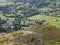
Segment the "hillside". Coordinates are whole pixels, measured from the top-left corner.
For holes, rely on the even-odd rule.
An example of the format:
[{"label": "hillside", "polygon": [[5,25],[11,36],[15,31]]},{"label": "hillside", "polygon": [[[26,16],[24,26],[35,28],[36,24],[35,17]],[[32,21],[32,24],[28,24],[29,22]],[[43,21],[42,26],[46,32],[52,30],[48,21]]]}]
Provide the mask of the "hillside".
[{"label": "hillside", "polygon": [[[44,41],[44,42],[48,43],[45,45],[49,44],[47,45],[51,45],[54,44],[52,45],[57,44],[55,45],[59,44],[60,40],[59,42],[60,38],[60,35],[59,37],[60,32],[60,28],[56,28],[55,26],[47,25],[33,25],[32,28],[31,26],[29,30],[36,32],[37,32]],[[57,42],[59,43],[56,43]]]},{"label": "hillside", "polygon": [[40,45],[44,44],[42,40],[43,39],[40,39],[37,33],[29,31],[19,31],[15,32],[2,35],[4,34],[1,34],[0,37],[0,45]]},{"label": "hillside", "polygon": [[1,0],[3,1],[0,0],[0,45],[60,45],[60,34],[59,36],[60,32],[60,0]]},{"label": "hillside", "polygon": [[[38,14],[40,15],[36,15],[29,18],[32,20],[46,20],[46,22],[50,25],[57,26],[57,28],[60,24],[60,18],[56,17],[49,16]],[[58,21],[57,22],[57,20],[58,20]]]},{"label": "hillside", "polygon": [[[39,39],[41,40],[41,43],[39,41],[36,42],[37,45],[37,42],[39,42],[41,44],[41,43],[45,43],[45,45],[54,45],[55,44],[55,45],[59,45],[60,44],[60,36],[59,35],[60,34],[60,29],[57,28],[55,27],[50,25],[33,25],[33,26],[31,26],[28,30],[28,31],[26,30],[25,31],[16,31],[16,32],[12,32],[7,34],[4,34],[2,33],[2,34],[0,34],[0,45],[4,45],[5,44],[5,45],[16,45],[17,44],[17,45],[29,45],[28,43],[26,43],[27,40],[29,42],[28,40],[30,40],[31,38],[35,38],[36,37],[36,40]],[[41,37],[43,39],[43,42],[42,42]],[[25,43],[22,43],[22,42],[25,42]],[[32,36],[32,37],[29,36]],[[37,34],[39,34],[37,35]],[[27,36],[25,37],[25,36]],[[28,38],[26,39],[26,38]],[[31,35],[30,34],[31,34]],[[33,36],[32,35],[33,35]]]}]

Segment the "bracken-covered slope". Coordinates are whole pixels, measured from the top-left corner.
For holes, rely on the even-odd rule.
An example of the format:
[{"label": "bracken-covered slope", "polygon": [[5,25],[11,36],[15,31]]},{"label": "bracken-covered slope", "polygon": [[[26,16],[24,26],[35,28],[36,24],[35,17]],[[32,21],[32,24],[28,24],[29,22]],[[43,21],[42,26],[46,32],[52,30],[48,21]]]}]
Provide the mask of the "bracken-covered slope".
[{"label": "bracken-covered slope", "polygon": [[45,41],[57,40],[58,42],[60,39],[60,35],[59,37],[60,31],[60,29],[55,27],[56,26],[46,25],[36,25],[32,26],[29,30],[35,31],[35,32],[39,33],[40,37],[42,37],[44,40]]}]

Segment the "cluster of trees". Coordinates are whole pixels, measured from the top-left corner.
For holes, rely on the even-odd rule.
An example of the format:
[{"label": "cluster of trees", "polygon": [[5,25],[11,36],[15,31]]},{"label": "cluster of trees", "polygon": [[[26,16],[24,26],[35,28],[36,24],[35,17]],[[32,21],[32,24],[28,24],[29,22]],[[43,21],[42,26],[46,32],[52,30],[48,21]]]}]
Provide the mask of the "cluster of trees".
[{"label": "cluster of trees", "polygon": [[6,0],[9,2],[19,2],[30,3],[32,5],[40,6],[45,5],[43,6],[50,4],[54,3],[53,4],[56,2],[59,2],[60,0]]},{"label": "cluster of trees", "polygon": [[[13,24],[14,27],[14,29],[16,31],[21,29],[21,26],[29,26],[29,24],[25,23],[21,25],[21,20],[22,18],[25,19],[26,16],[26,20],[24,20],[24,22],[27,20],[27,17],[33,16],[39,14],[39,13],[42,13],[43,14],[44,13],[45,15],[48,15],[48,16],[57,16],[59,13],[60,12],[60,5],[59,2],[60,0],[49,0],[47,1],[47,0],[5,0],[9,2],[13,2],[13,4],[10,5],[6,5],[6,6],[0,6],[0,11],[2,11],[2,12],[4,16],[9,17],[9,18],[15,18],[15,21],[11,23]],[[47,10],[47,11],[44,11],[44,10],[39,10],[39,8],[48,7],[48,8],[52,8],[53,10]],[[35,21],[35,23],[37,23],[37,24],[41,24],[47,21],[44,20],[43,21]],[[10,30],[7,32],[12,31],[11,27],[8,27],[7,30],[4,31]],[[1,32],[2,30],[4,30],[3,28],[1,28],[1,26],[0,27]],[[50,13],[54,13],[52,15],[50,15]],[[1,19],[0,22],[1,22]],[[58,20],[55,20],[58,21]],[[58,8],[58,9],[57,8]],[[54,14],[54,15],[53,15]],[[1,24],[0,24],[1,25]],[[11,30],[10,29],[11,29]]]},{"label": "cluster of trees", "polygon": [[8,32],[16,31],[21,29],[20,25],[21,26],[20,24],[19,26],[19,21],[17,24],[16,22],[18,21],[16,21],[12,23],[11,23],[6,20],[4,20],[0,19],[0,33],[5,32],[9,33]]},{"label": "cluster of trees", "polygon": [[[21,6],[20,8],[17,9],[17,11],[20,10],[22,11],[22,13],[28,16],[28,14],[32,16],[32,15],[38,14],[39,13],[39,10],[36,9],[29,9],[32,8],[34,6],[37,7],[39,9],[39,8],[48,7],[48,8],[52,8],[53,10],[51,11],[50,12],[53,12],[54,14],[52,14],[52,16],[56,16],[56,13],[55,13],[57,10],[60,10],[60,3],[59,2],[60,2],[60,0],[8,0],[8,2],[20,3],[19,2],[22,2],[23,4],[22,6],[19,4],[19,6]],[[25,4],[29,3],[29,6],[27,5],[28,8],[27,9]],[[48,14],[49,15],[49,13],[48,12],[49,12],[49,10],[48,11],[46,11],[46,14]],[[18,8],[18,5],[17,5]],[[58,15],[59,13],[57,14]],[[59,8],[57,9],[57,8]],[[34,11],[33,11],[34,10]],[[16,12],[17,13],[17,12]],[[45,12],[44,12],[45,13]],[[55,15],[54,14],[55,14]]]},{"label": "cluster of trees", "polygon": [[4,6],[0,6],[0,11],[2,11],[3,15],[7,17],[14,17],[15,15],[15,17],[21,14],[23,14],[28,17],[28,16],[32,16],[38,14],[39,14],[39,10],[37,8],[35,9],[36,8],[29,4],[22,4],[18,3],[20,4],[15,3],[13,4]]}]

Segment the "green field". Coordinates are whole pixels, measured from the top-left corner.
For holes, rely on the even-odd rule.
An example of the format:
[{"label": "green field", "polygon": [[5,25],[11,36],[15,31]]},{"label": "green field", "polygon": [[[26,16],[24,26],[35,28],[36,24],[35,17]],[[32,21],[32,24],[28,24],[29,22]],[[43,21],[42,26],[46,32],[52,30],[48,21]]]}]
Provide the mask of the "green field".
[{"label": "green field", "polygon": [[39,10],[44,10],[44,11],[48,10],[52,10],[54,9],[47,7],[43,7],[45,8],[39,8]]},{"label": "green field", "polygon": [[[1,19],[6,19],[6,17],[2,15],[1,11],[0,14]],[[10,22],[14,21],[14,18],[8,18],[9,23]]]},{"label": "green field", "polygon": [[[43,15],[38,15],[30,17],[31,20],[46,20],[46,22],[47,22],[51,25],[56,26],[60,25],[60,18],[56,17],[54,17]],[[55,20],[58,19],[58,21]]]},{"label": "green field", "polygon": [[8,4],[9,5],[14,4],[12,2],[4,3],[5,2],[0,2],[0,6],[6,6]]}]

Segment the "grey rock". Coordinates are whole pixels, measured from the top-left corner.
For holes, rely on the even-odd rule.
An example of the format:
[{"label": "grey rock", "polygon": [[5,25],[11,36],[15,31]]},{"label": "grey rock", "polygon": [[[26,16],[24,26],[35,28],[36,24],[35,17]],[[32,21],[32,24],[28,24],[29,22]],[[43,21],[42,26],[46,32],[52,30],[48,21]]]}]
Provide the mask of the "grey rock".
[{"label": "grey rock", "polygon": [[44,44],[42,38],[41,40],[38,34],[34,32],[28,31],[26,34],[22,35],[18,35],[13,39],[13,43],[14,42],[26,43],[30,45],[43,45]]}]

